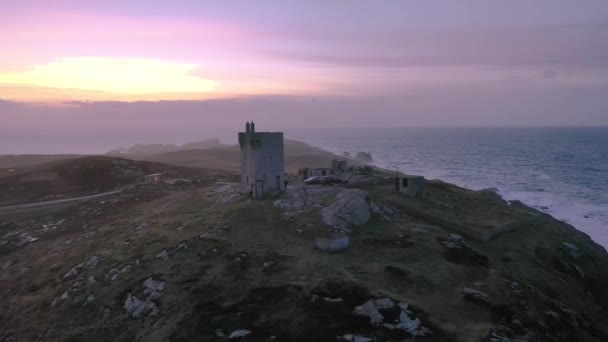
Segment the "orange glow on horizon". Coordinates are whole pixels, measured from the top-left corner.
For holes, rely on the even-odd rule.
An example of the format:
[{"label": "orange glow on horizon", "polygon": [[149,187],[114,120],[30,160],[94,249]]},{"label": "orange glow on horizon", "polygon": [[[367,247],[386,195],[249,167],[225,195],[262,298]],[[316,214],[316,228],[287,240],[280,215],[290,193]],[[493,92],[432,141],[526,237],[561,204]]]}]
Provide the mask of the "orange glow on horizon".
[{"label": "orange glow on horizon", "polygon": [[[215,91],[218,84],[214,81],[190,75],[199,65],[145,59],[123,58],[103,58],[87,57],[85,58],[66,58],[59,61],[33,66],[26,71],[17,73],[0,73],[0,84],[5,90],[2,96],[22,100],[49,100],[46,95],[65,97],[72,100],[132,99],[130,100],[157,99],[160,94],[163,99],[181,99],[204,98]],[[36,90],[31,94],[32,89]]]}]

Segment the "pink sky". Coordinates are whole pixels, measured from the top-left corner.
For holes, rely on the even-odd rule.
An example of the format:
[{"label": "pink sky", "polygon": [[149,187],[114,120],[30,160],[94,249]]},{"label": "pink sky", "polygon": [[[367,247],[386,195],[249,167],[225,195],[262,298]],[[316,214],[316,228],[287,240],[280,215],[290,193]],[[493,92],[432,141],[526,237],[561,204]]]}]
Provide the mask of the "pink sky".
[{"label": "pink sky", "polygon": [[[608,90],[608,3],[604,0],[514,0],[500,3],[481,0],[445,1],[441,0],[331,1],[282,1],[276,0],[244,1],[130,1],[22,0],[0,2],[0,124],[23,130],[32,129],[33,116],[51,117],[60,128],[73,129],[74,116],[97,115],[96,120],[119,116],[121,111],[137,112],[141,119],[147,115],[137,101],[170,101],[175,107],[155,106],[171,112],[166,121],[183,112],[203,114],[218,127],[229,118],[240,118],[228,104],[233,99],[249,100],[248,116],[263,119],[269,110],[263,99],[280,99],[284,125],[312,125],[302,119],[308,116],[320,117],[333,125],[367,125],[371,107],[376,125],[504,125],[510,122],[519,125],[608,125],[608,103],[605,94]],[[78,106],[67,111],[62,103],[72,101],[115,103],[110,116],[107,106]],[[159,129],[167,125],[162,116],[155,111]],[[208,105],[207,100],[226,100]],[[517,123],[503,116],[517,117]],[[191,101],[185,107],[178,101]],[[317,111],[306,115],[306,108]],[[311,100],[319,106],[309,106]]]}]

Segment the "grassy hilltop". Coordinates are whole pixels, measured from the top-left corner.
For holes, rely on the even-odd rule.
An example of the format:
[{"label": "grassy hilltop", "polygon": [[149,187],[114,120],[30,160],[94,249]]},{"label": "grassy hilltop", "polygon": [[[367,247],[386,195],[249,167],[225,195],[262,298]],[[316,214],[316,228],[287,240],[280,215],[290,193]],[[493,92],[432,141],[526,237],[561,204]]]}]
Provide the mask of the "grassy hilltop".
[{"label": "grassy hilltop", "polygon": [[[28,195],[32,177],[48,176],[45,196],[52,195],[55,188],[72,195],[130,185],[116,179],[112,165],[122,165],[135,172],[149,173],[167,169],[173,170],[168,178],[178,180],[159,186],[149,184],[133,185],[118,193],[53,211],[33,214],[25,219],[7,214],[0,216],[0,298],[5,305],[0,312],[0,340],[17,341],[362,341],[402,341],[411,339],[433,341],[607,341],[608,335],[608,253],[575,228],[517,202],[507,202],[491,191],[472,191],[439,181],[428,181],[428,198],[420,201],[394,192],[390,173],[370,176],[343,174],[350,182],[337,186],[305,186],[291,179],[287,192],[279,198],[256,201],[238,193],[238,147],[224,146],[205,149],[176,151],[145,156],[129,155],[130,161],[113,157],[86,157],[30,166],[0,176],[0,184],[21,184],[13,198],[37,198],[43,194]],[[302,166],[325,166],[336,156],[299,142],[286,142],[286,169],[293,174]],[[348,247],[332,254],[314,247],[316,239],[348,236]],[[72,177],[56,170],[77,170],[96,162],[92,178]]]}]

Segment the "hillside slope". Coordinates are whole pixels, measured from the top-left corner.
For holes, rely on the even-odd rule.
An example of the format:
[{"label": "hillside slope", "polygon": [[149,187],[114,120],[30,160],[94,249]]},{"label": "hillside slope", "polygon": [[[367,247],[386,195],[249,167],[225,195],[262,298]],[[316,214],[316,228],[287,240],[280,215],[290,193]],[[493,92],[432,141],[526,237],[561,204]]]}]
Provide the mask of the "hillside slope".
[{"label": "hillside slope", "polygon": [[[0,313],[0,340],[23,341],[225,341],[229,340],[256,341],[604,341],[608,340],[608,257],[606,251],[573,227],[518,203],[508,203],[496,195],[463,189],[443,182],[429,182],[429,199],[414,200],[392,191],[392,181],[381,177],[368,177],[344,186],[291,186],[281,198],[257,201],[238,194],[238,184],[219,179],[186,188],[159,188],[144,186],[36,219],[6,221],[0,225],[3,235],[0,239],[0,300],[8,305]],[[525,224],[485,242],[473,239],[450,227],[449,221],[484,226],[490,213],[499,213],[492,221],[528,218]],[[347,248],[333,254],[314,248],[317,238],[331,238],[337,232],[350,239]],[[412,208],[440,214],[446,219],[440,222],[418,215]]]},{"label": "hillside slope", "polygon": [[140,181],[145,174],[167,172],[169,176],[177,177],[190,176],[209,177],[209,171],[159,163],[143,161],[135,161],[119,158],[99,156],[91,156],[72,159],[67,159],[17,170],[11,173],[0,173],[0,205],[23,203],[48,199],[55,199],[107,191]]},{"label": "hillside slope", "polygon": [[79,157],[83,157],[83,155],[67,154],[46,155],[40,154],[22,154],[20,155],[0,155],[0,168],[13,168],[11,169],[19,168],[28,167],[61,160],[78,158]]}]

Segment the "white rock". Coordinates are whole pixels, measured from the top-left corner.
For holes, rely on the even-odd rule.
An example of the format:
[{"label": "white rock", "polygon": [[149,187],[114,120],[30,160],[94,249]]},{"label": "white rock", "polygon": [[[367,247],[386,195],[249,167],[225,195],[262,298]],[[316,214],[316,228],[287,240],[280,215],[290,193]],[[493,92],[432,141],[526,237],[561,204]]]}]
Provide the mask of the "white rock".
[{"label": "white rock", "polygon": [[342,236],[337,236],[330,238],[315,238],[315,247],[320,250],[332,253],[340,251],[346,249],[349,245],[349,237],[346,235],[340,235]]},{"label": "white rock", "polygon": [[[391,330],[403,330],[408,332],[413,336],[426,336],[432,334],[431,330],[423,326],[418,318],[413,319],[409,316],[410,310],[406,311],[402,311],[400,314],[399,322],[394,324],[389,324],[387,323],[383,324],[384,327]],[[400,304],[401,308],[405,307],[407,310],[407,305]]]},{"label": "white rock", "polygon": [[155,255],[158,258],[160,258],[164,260],[168,259],[169,257],[168,252],[165,250],[163,250],[159,252]]},{"label": "white rock", "polygon": [[331,205],[321,210],[322,220],[323,223],[339,230],[347,230],[352,226],[359,226],[368,222],[371,217],[370,207],[368,203],[368,193],[359,189],[349,189],[342,191],[336,195],[336,201]]},{"label": "white rock", "polygon": [[346,334],[340,337],[345,341],[354,342],[368,342],[372,341],[372,339],[364,336],[350,334]]},{"label": "white rock", "polygon": [[374,300],[369,300],[363,304],[359,306],[355,307],[354,313],[359,315],[369,317],[371,325],[378,325],[383,322],[384,316],[379,312]]},{"label": "white rock", "polygon": [[250,334],[251,332],[250,330],[244,329],[239,329],[229,333],[231,334],[227,337],[230,339],[241,338],[246,336]]},{"label": "white rock", "polygon": [[144,315],[159,315],[159,310],[157,305],[152,301],[160,298],[161,292],[164,290],[165,286],[164,282],[156,280],[151,277],[144,281],[143,285],[144,289],[145,300],[142,300],[135,296],[129,293],[123,307],[127,312],[127,314],[134,318],[138,318]]},{"label": "white rock", "polygon": [[155,294],[159,293],[163,291],[165,287],[165,283],[162,281],[156,280],[151,277],[147,279],[146,279],[143,284],[144,290],[144,294]]},{"label": "white rock", "polygon": [[147,314],[157,314],[158,310],[155,304],[149,300],[143,301],[129,293],[123,307],[126,310],[127,314],[134,318],[137,318]]},{"label": "white rock", "polygon": [[80,270],[81,269],[85,267],[91,269],[95,268],[97,266],[99,259],[100,258],[96,256],[92,256],[87,260],[78,264],[71,269],[65,274],[64,274],[63,278],[69,278],[75,276]]}]

